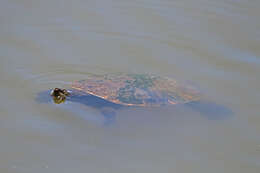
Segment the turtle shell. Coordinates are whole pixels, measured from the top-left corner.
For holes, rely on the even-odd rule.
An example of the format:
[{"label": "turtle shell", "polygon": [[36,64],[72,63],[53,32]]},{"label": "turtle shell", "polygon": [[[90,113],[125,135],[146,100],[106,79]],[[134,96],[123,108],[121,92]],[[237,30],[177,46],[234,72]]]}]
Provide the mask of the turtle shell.
[{"label": "turtle shell", "polygon": [[173,79],[166,77],[160,77],[151,75],[129,74],[119,75],[92,76],[84,80],[76,81],[72,84],[72,88],[76,90],[99,97],[114,103],[129,106],[156,106],[177,104],[190,102],[195,101],[200,99],[200,93],[195,89],[191,86],[188,86],[178,83]]}]

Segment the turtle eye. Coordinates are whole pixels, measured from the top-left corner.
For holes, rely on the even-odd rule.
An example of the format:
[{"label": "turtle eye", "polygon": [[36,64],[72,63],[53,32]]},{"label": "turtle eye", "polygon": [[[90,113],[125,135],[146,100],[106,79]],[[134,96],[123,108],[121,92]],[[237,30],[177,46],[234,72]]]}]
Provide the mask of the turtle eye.
[{"label": "turtle eye", "polygon": [[56,88],[52,90],[50,94],[52,95],[50,96],[57,96],[61,94],[62,90],[58,88]]}]

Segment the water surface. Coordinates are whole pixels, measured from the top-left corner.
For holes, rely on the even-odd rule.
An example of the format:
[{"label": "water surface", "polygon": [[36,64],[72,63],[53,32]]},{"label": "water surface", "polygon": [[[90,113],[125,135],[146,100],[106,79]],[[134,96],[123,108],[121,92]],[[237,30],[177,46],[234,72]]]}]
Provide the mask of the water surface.
[{"label": "water surface", "polygon": [[[0,172],[20,173],[39,172],[100,172],[123,173],[138,172],[142,173],[175,172],[241,172],[260,173],[260,118],[259,114],[260,62],[260,9],[260,0],[201,0],[197,1],[187,0],[159,0],[134,0],[60,1],[56,0],[34,1],[4,1],[0,3],[0,111]],[[185,107],[152,109],[126,109],[118,111],[115,124],[108,127],[102,125],[104,118],[97,109],[74,103],[65,105],[39,104],[35,99],[38,93],[54,87],[67,87],[75,80],[84,79],[86,75],[116,73],[118,72],[154,74],[173,77],[196,86],[205,94],[205,98],[230,108],[235,113],[231,117],[218,120],[211,120],[199,113]]]}]

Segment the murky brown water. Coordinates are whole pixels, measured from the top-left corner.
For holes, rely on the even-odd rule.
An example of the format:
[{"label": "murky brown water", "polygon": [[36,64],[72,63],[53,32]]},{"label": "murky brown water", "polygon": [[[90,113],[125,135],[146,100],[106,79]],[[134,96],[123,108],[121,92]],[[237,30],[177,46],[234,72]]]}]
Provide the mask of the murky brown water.
[{"label": "murky brown water", "polygon": [[[197,1],[187,0],[132,0],[60,1],[56,0],[34,1],[19,0],[5,1],[0,3],[0,130],[0,173],[73,172],[150,173],[167,172],[209,172],[260,173],[260,94],[259,90],[260,86],[260,0],[201,0]],[[152,73],[163,76],[171,76],[193,83],[201,89],[209,100],[219,103],[233,110],[233,116],[219,120],[210,120],[191,110],[184,108],[173,109],[169,108],[154,109],[122,110],[117,112],[116,123],[108,127],[101,125],[104,118],[98,110],[74,103],[66,106],[57,106],[50,104],[39,104],[35,99],[37,93],[55,87],[66,87],[73,81],[90,74],[105,74],[114,72]]]}]

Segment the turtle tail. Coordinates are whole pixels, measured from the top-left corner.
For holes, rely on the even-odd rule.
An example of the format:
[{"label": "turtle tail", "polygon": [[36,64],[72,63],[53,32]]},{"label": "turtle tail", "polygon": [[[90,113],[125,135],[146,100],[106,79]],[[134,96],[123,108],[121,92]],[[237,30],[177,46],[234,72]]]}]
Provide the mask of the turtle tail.
[{"label": "turtle tail", "polygon": [[223,105],[218,104],[213,102],[207,101],[194,101],[186,104],[194,110],[198,112],[202,115],[206,117],[211,120],[219,120],[226,119],[231,116],[233,115],[233,111],[229,108]]},{"label": "turtle tail", "polygon": [[116,119],[116,113],[114,109],[113,108],[105,107],[103,108],[102,108],[101,112],[105,119],[104,125],[107,126],[108,126],[115,123]]}]

